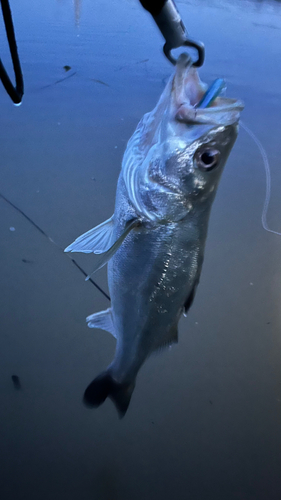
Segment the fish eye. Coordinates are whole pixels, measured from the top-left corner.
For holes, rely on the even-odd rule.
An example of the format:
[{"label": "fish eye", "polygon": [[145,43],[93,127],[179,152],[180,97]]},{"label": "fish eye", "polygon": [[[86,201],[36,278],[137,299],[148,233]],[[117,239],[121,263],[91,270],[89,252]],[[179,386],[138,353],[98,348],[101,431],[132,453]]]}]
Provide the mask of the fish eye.
[{"label": "fish eye", "polygon": [[197,164],[199,168],[200,169],[204,171],[209,171],[215,168],[217,165],[219,161],[220,157],[220,153],[218,150],[209,148],[204,148],[197,150],[195,154],[195,159]]}]

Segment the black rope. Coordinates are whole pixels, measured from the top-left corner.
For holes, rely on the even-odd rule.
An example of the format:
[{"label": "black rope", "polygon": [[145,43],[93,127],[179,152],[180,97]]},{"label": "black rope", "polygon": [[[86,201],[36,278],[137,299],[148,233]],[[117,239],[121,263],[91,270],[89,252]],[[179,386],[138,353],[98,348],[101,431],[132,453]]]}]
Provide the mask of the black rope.
[{"label": "black rope", "polygon": [[11,12],[8,0],[0,0],[5,28],[14,70],[16,85],[14,86],[11,81],[9,76],[0,58],[0,78],[6,91],[12,100],[15,104],[19,104],[21,102],[24,91],[24,86],[22,73],[19,59],[13,24]]}]

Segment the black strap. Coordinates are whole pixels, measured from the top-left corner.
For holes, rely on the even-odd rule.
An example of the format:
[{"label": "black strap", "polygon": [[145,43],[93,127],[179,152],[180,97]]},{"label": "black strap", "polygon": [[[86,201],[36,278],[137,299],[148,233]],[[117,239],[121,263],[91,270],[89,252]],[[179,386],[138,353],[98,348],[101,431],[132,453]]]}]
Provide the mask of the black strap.
[{"label": "black strap", "polygon": [[15,104],[19,104],[21,102],[24,91],[24,86],[22,73],[18,53],[13,24],[11,12],[8,0],[0,0],[7,37],[13,65],[16,83],[15,87],[11,81],[0,58],[0,78],[6,91],[12,100]]},{"label": "black strap", "polygon": [[153,16],[157,16],[161,11],[163,7],[166,2],[166,0],[140,0],[140,2],[145,9]]}]

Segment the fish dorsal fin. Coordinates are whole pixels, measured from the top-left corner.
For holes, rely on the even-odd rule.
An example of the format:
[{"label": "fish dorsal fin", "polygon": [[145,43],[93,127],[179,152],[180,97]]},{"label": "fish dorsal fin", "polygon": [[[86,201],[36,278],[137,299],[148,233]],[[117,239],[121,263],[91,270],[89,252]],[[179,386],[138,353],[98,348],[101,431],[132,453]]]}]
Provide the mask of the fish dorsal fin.
[{"label": "fish dorsal fin", "polygon": [[134,219],[132,220],[127,222],[127,223],[122,233],[112,246],[104,253],[102,253],[96,261],[95,266],[90,275],[86,277],[86,282],[91,276],[91,275],[104,266],[113,256],[119,248],[131,230],[142,223],[140,219]]},{"label": "fish dorsal fin", "polygon": [[106,252],[112,245],[113,229],[114,225],[113,216],[104,222],[83,234],[79,237],[70,245],[63,251],[68,252],[76,252],[91,253],[100,254]]},{"label": "fish dorsal fin", "polygon": [[116,334],[113,322],[112,311],[111,307],[106,310],[95,313],[91,315],[86,318],[86,322],[88,323],[88,327],[93,328],[101,329],[106,331],[110,333],[116,338]]}]

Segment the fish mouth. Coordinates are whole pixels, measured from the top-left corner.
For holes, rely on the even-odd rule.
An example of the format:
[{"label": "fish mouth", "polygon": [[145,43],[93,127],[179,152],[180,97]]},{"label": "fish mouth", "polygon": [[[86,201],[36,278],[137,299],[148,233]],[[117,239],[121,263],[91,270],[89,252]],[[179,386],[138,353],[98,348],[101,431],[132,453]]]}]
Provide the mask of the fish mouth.
[{"label": "fish mouth", "polygon": [[176,69],[172,84],[172,107],[175,113],[175,120],[189,124],[194,124],[199,123],[219,125],[229,125],[238,122],[240,114],[244,107],[243,101],[237,99],[233,99],[219,96],[226,87],[224,80],[220,78],[214,81],[209,87],[200,80],[196,67],[192,66],[193,63],[189,55],[184,53],[179,56],[176,65]]}]

